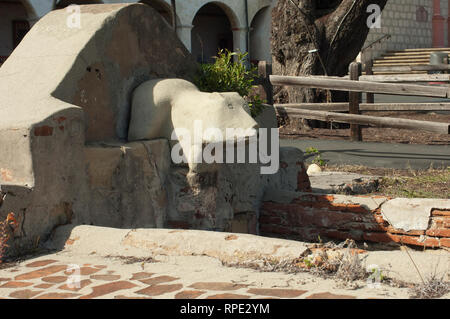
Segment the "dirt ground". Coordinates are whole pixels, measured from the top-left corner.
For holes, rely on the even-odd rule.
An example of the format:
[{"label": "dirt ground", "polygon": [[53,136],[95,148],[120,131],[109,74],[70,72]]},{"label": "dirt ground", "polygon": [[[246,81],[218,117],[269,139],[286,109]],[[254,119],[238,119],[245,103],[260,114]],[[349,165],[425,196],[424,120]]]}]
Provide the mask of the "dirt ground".
[{"label": "dirt ground", "polygon": [[[445,135],[411,130],[386,128],[362,127],[363,142],[375,142],[413,144],[442,145],[450,145],[450,134]],[[287,125],[280,127],[280,138],[307,139],[350,140],[350,130],[347,128],[338,128],[346,125],[334,123],[332,129],[330,129],[331,124],[317,121],[307,121],[312,126],[319,126],[322,128],[309,128],[302,124],[301,119],[290,119]],[[409,112],[364,112],[363,115],[368,115],[382,117],[390,117],[417,120],[450,123],[450,114],[425,113]]]},{"label": "dirt ground", "polygon": [[409,169],[404,170],[380,168],[370,168],[362,166],[356,166],[344,165],[340,166],[328,166],[324,167],[325,171],[336,171],[356,173],[381,177],[377,192],[372,194],[392,197],[421,198],[441,198],[450,199],[450,168],[444,169],[413,170]]}]

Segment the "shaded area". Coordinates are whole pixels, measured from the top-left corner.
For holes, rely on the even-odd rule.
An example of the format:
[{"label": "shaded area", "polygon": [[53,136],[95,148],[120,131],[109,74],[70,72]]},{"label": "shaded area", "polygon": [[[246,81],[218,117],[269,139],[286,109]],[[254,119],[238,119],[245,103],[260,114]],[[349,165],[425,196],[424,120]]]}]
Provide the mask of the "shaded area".
[{"label": "shaded area", "polygon": [[[403,169],[427,169],[431,166],[436,167],[445,167],[450,166],[450,146],[424,145],[410,145],[381,143],[357,142],[330,140],[313,140],[309,139],[305,140],[281,139],[280,145],[294,147],[305,150],[309,147],[317,148],[321,153],[324,160],[330,165],[361,165],[369,167],[379,167]],[[305,159],[309,162],[313,161],[314,156]]]},{"label": "shaded area", "polygon": [[197,61],[201,63],[214,63],[214,57],[220,49],[225,49],[233,52],[233,42],[232,23],[224,10],[214,3],[209,3],[202,7],[197,13],[193,21],[192,38],[192,54]]}]

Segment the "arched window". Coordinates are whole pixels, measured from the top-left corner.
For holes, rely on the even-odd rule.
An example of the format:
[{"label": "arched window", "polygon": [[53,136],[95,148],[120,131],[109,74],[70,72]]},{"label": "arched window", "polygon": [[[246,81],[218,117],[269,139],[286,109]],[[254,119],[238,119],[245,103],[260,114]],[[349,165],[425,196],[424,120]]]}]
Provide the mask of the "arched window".
[{"label": "arched window", "polygon": [[213,3],[208,3],[201,8],[194,17],[192,33],[192,54],[197,61],[203,63],[212,63],[219,50],[224,49],[233,50],[233,35],[232,28],[234,21],[230,20],[225,10],[217,4]]},{"label": "arched window", "polygon": [[264,7],[257,12],[252,21],[250,27],[249,46],[250,44],[250,59],[252,63],[256,64],[260,61],[266,61],[271,62],[271,49],[270,45],[271,29],[271,12],[270,7]]},{"label": "arched window", "polygon": [[166,3],[162,0],[143,0],[139,2],[150,6],[161,14],[161,15],[166,21],[169,25],[173,25],[173,21],[171,9],[171,6]]},{"label": "arched window", "polygon": [[0,66],[19,44],[30,28],[30,24],[28,21],[29,16],[27,10],[22,1],[18,0],[14,1],[0,1]]},{"label": "arched window", "polygon": [[416,21],[419,22],[428,22],[428,13],[426,9],[422,6],[418,6],[416,12]]},{"label": "arched window", "polygon": [[81,5],[94,4],[100,4],[104,3],[100,0],[60,0],[56,1],[55,9],[61,9],[73,4]]}]

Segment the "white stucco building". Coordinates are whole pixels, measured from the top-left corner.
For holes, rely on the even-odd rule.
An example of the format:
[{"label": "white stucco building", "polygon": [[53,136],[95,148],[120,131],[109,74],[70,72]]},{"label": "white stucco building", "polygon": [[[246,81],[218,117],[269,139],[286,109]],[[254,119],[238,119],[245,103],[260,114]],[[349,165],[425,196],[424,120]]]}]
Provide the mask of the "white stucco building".
[{"label": "white stucco building", "polygon": [[[212,56],[217,53],[217,47],[250,52],[252,60],[270,60],[270,31],[271,5],[276,1],[270,0],[224,0],[220,1],[200,0],[176,0],[176,28],[178,36],[198,61],[210,61]],[[134,3],[139,2],[147,4],[158,10],[171,25],[172,23],[171,0],[76,0],[72,1],[68,0],[0,0],[0,61],[6,59],[29,28],[38,20],[53,9],[62,8],[70,4],[115,3]]]},{"label": "white stucco building", "polygon": [[[271,61],[270,42],[271,10],[278,0],[176,0],[176,30],[180,39],[193,54],[197,61],[211,61],[211,57],[216,54],[218,48],[227,48],[231,50],[248,51],[252,61],[264,60]],[[447,12],[450,8],[449,4],[450,0],[389,0],[381,18],[381,28],[371,30],[366,42],[366,46],[386,34],[392,36],[364,52],[374,57],[387,50],[399,50],[407,48],[440,47],[449,46],[449,20]],[[43,16],[54,9],[63,8],[70,4],[111,3],[130,3],[141,2],[151,6],[158,10],[170,24],[173,24],[172,17],[171,0],[16,0],[0,0],[0,63],[7,58],[30,27]]]}]

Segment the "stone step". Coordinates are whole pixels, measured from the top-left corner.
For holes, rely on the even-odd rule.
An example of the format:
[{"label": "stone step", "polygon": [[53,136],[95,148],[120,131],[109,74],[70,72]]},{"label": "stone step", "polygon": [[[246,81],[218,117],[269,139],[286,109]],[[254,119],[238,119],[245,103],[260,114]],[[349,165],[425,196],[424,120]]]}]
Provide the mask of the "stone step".
[{"label": "stone step", "polygon": [[387,51],[387,53],[408,53],[427,52],[450,52],[450,48],[417,48],[415,49],[407,49],[395,51],[394,50],[390,51]]},{"label": "stone step", "polygon": [[429,64],[429,59],[411,59],[393,60],[382,60],[378,59],[374,61],[374,65],[377,64],[383,64],[391,65],[396,64],[394,65],[401,64],[409,64],[416,63],[425,64]]},{"label": "stone step", "polygon": [[321,172],[319,173],[314,173],[309,176],[311,187],[314,193],[331,194],[343,194],[362,195],[376,192],[379,184],[380,177],[376,176],[371,176],[352,173],[340,172]]}]

